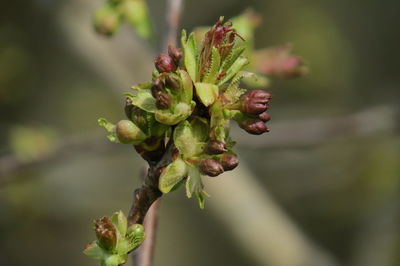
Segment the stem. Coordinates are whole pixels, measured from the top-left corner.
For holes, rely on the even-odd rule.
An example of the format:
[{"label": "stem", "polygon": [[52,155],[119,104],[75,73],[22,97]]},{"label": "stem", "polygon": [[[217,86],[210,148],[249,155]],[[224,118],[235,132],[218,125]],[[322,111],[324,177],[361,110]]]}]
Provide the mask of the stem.
[{"label": "stem", "polygon": [[[165,152],[160,161],[157,162],[149,161],[149,169],[147,175],[144,180],[142,187],[136,190],[134,194],[134,198],[128,218],[128,221],[130,225],[137,223],[144,224],[146,235],[146,239],[142,245],[137,251],[133,253],[134,263],[137,266],[153,266],[153,261],[158,220],[158,214],[162,193],[158,188],[158,181],[161,170],[167,165],[172,162],[172,157],[175,151],[175,147],[172,139],[170,139]],[[167,24],[166,34],[163,41],[164,48],[168,47],[168,45],[176,46],[178,29],[183,7],[183,0],[167,0],[167,16],[166,20]]]}]

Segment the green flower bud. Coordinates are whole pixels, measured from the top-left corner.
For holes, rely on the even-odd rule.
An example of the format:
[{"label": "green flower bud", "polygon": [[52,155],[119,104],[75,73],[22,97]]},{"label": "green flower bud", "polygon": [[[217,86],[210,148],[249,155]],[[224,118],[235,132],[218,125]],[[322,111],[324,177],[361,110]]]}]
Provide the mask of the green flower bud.
[{"label": "green flower bud", "polygon": [[95,221],[95,230],[98,241],[99,246],[104,249],[108,251],[111,251],[115,249],[117,241],[117,234],[115,226],[113,225],[111,220],[107,217],[102,218]]},{"label": "green flower bud", "polygon": [[94,25],[97,32],[103,35],[107,36],[111,36],[119,28],[121,21],[121,20],[120,16],[118,12],[112,5],[107,4],[97,9],[97,10],[94,16]]},{"label": "green flower bud", "polygon": [[199,170],[204,174],[213,177],[215,177],[223,173],[224,172],[224,168],[223,167],[218,161],[211,159],[203,159],[202,161],[201,159],[199,166]]},{"label": "green flower bud", "polygon": [[116,125],[116,133],[118,138],[120,142],[128,144],[138,144],[145,140],[147,137],[132,121],[126,120],[120,120]]}]

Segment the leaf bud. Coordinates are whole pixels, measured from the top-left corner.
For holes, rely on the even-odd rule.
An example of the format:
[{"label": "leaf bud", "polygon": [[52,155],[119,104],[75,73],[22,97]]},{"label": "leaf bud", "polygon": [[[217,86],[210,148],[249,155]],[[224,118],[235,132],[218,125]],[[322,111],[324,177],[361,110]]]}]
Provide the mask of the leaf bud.
[{"label": "leaf bud", "polygon": [[269,132],[269,130],[263,121],[259,119],[255,118],[246,118],[239,122],[239,126],[247,132],[254,135],[260,135],[266,132]]},{"label": "leaf bud", "polygon": [[111,36],[119,27],[121,22],[121,18],[119,14],[116,9],[112,6],[107,4],[103,6],[99,8],[98,8],[94,16],[94,26],[97,32],[100,34],[107,36]]},{"label": "leaf bud", "polygon": [[98,241],[99,246],[104,249],[110,251],[114,250],[116,246],[117,240],[117,234],[115,226],[113,225],[111,220],[107,217],[104,217],[100,219],[94,221],[95,227],[95,231]]},{"label": "leaf bud", "polygon": [[223,167],[225,171],[229,171],[232,170],[238,166],[239,162],[238,157],[232,154],[225,154],[227,155],[223,155],[220,161],[220,162]]},{"label": "leaf bud", "polygon": [[120,142],[128,144],[138,144],[140,143],[148,137],[131,121],[129,120],[120,120],[116,125],[116,133],[118,138]]},{"label": "leaf bud", "polygon": [[268,103],[271,98],[271,95],[267,92],[263,90],[252,90],[244,95],[242,98],[242,106],[241,110],[245,113],[254,114],[259,114],[265,112],[268,108]]},{"label": "leaf bud", "polygon": [[169,95],[165,92],[159,92],[156,96],[156,107],[159,109],[168,109],[170,107],[171,103],[171,96]]},{"label": "leaf bud", "polygon": [[268,112],[264,112],[258,115],[259,119],[263,121],[264,122],[268,122],[271,118],[270,114]]},{"label": "leaf bud", "polygon": [[204,151],[208,154],[212,155],[221,154],[227,151],[225,144],[223,142],[215,140],[210,140],[206,145],[204,148]]},{"label": "leaf bud", "polygon": [[207,158],[209,159],[204,159],[200,161],[199,168],[199,170],[204,174],[213,177],[215,177],[223,173],[224,172],[224,168],[223,167],[218,161],[211,159]]},{"label": "leaf bud", "polygon": [[165,72],[169,73],[174,71],[176,70],[176,66],[172,57],[166,54],[159,54],[155,59],[154,61],[156,69],[161,73]]},{"label": "leaf bud", "polygon": [[168,55],[173,58],[174,61],[177,65],[183,56],[183,54],[182,50],[174,46],[170,45],[168,47]]}]

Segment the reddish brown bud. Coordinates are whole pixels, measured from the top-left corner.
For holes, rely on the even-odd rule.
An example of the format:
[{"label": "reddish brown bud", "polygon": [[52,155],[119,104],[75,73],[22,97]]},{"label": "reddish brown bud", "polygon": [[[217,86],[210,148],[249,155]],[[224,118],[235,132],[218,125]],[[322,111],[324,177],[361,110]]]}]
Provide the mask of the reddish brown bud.
[{"label": "reddish brown bud", "polygon": [[116,245],[117,241],[117,235],[116,230],[110,219],[108,217],[104,217],[95,221],[95,232],[98,239],[98,242],[101,247],[102,248],[110,251],[114,249]]},{"label": "reddish brown bud", "polygon": [[253,114],[259,114],[265,112],[268,108],[268,103],[271,98],[271,95],[267,92],[263,90],[252,90],[243,96],[242,101],[242,111],[246,113]]},{"label": "reddish brown bud", "polygon": [[227,151],[226,147],[224,143],[216,140],[210,140],[206,145],[204,148],[204,151],[208,154],[214,155],[215,154],[221,154]]},{"label": "reddish brown bud", "polygon": [[157,56],[154,61],[155,65],[155,66],[160,73],[166,72],[168,73],[172,72],[176,70],[176,66],[174,62],[172,57],[166,54],[161,54]]},{"label": "reddish brown bud", "polygon": [[211,159],[205,159],[200,162],[199,167],[200,171],[204,174],[213,177],[217,176],[223,173],[224,172],[224,168],[223,167],[220,163],[215,160]]},{"label": "reddish brown bud", "polygon": [[271,118],[270,114],[266,112],[261,113],[259,116],[258,116],[260,120],[262,120],[264,122],[268,122]]},{"label": "reddish brown bud", "polygon": [[255,135],[260,135],[266,132],[269,132],[269,129],[266,127],[265,122],[262,121],[258,119],[252,118],[248,118],[243,120],[239,123],[239,125],[240,127],[249,133]]},{"label": "reddish brown bud", "polygon": [[223,155],[223,156],[220,161],[220,162],[223,167],[225,171],[229,171],[232,170],[238,166],[239,162],[238,158],[234,155],[230,154],[225,154],[227,155]]},{"label": "reddish brown bud", "polygon": [[178,64],[181,59],[183,56],[183,52],[178,48],[174,46],[170,45],[168,47],[168,52],[169,56],[171,56],[176,64]]},{"label": "reddish brown bud", "polygon": [[168,109],[170,107],[171,103],[171,98],[168,94],[164,92],[161,92],[156,95],[156,107],[159,109]]},{"label": "reddish brown bud", "polygon": [[177,80],[173,77],[169,75],[165,78],[165,80],[166,86],[171,89],[176,89],[176,90],[180,88],[180,84],[178,80]]}]

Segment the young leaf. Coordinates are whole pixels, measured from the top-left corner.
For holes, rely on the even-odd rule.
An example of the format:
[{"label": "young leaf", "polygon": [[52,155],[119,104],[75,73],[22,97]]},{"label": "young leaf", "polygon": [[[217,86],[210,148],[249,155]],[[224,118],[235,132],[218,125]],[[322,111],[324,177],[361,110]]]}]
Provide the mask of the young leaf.
[{"label": "young leaf", "polygon": [[210,83],[214,84],[218,76],[220,67],[221,61],[220,55],[217,48],[213,46],[212,51],[211,60],[211,64],[203,80],[204,83]]},{"label": "young leaf", "polygon": [[166,193],[170,192],[172,188],[182,180],[187,174],[187,168],[186,164],[182,159],[178,157],[177,159],[167,166],[163,173],[160,175],[159,184],[159,188],[161,192]]},{"label": "young leaf", "polygon": [[105,255],[104,251],[97,245],[96,241],[93,242],[87,245],[83,251],[83,253],[89,257],[97,260],[101,260]]},{"label": "young leaf", "polygon": [[120,143],[116,134],[116,130],[115,132],[116,127],[115,125],[109,122],[105,119],[103,118],[99,118],[98,120],[98,124],[102,127],[106,129],[106,130],[109,134],[107,137],[110,141],[116,143]]},{"label": "young leaf", "polygon": [[229,68],[226,72],[226,75],[222,78],[218,84],[219,85],[221,85],[228,81],[233,77],[247,64],[248,64],[248,59],[244,57],[239,57]]},{"label": "young leaf", "polygon": [[[202,121],[197,119],[191,123],[184,121],[179,124],[176,128],[174,132],[174,136],[175,144],[183,158],[190,158],[199,154],[203,151],[204,141],[207,139],[208,125]],[[203,143],[203,145],[200,144]]]},{"label": "young leaf", "polygon": [[145,234],[144,227],[140,224],[134,224],[128,228],[127,234],[127,238],[130,242],[130,251],[134,250],[140,246],[143,242],[145,239]]},{"label": "young leaf", "polygon": [[173,110],[169,109],[158,109],[155,113],[155,117],[157,121],[163,124],[168,125],[175,125],[184,120],[191,115],[195,106],[195,102],[193,100],[190,105],[183,102],[179,103],[175,106],[174,105]]},{"label": "young leaf", "polygon": [[196,81],[196,76],[198,67],[197,64],[197,47],[195,39],[194,33],[190,34],[188,40],[187,38],[187,34],[185,30],[182,30],[182,34],[181,41],[183,49],[184,57],[184,64],[186,69],[190,76],[193,81]]},{"label": "young leaf", "polygon": [[206,107],[214,103],[218,96],[219,92],[218,86],[210,83],[195,83],[196,93],[200,100]]},{"label": "young leaf", "polygon": [[236,61],[243,53],[245,51],[246,47],[242,46],[238,47],[233,48],[229,56],[224,60],[222,65],[221,67],[221,71],[226,72]]},{"label": "young leaf", "polygon": [[127,219],[125,215],[124,215],[122,211],[117,211],[119,212],[115,212],[111,217],[111,220],[118,232],[120,237],[125,237],[127,229]]},{"label": "young leaf", "polygon": [[201,179],[201,175],[198,169],[194,167],[189,167],[188,175],[189,173],[189,175],[186,182],[186,194],[188,198],[191,198],[193,194],[203,190],[204,186]]},{"label": "young leaf", "polygon": [[157,110],[156,106],[156,102],[155,98],[151,94],[150,90],[138,86],[136,87],[132,87],[133,93],[125,93],[124,96],[128,97],[132,102],[132,104],[136,106],[145,111],[153,113]]},{"label": "young leaf", "polygon": [[181,101],[189,104],[191,101],[193,97],[193,83],[189,75],[186,71],[182,70],[178,70],[181,80],[181,86],[182,90],[180,95],[181,99]]}]

